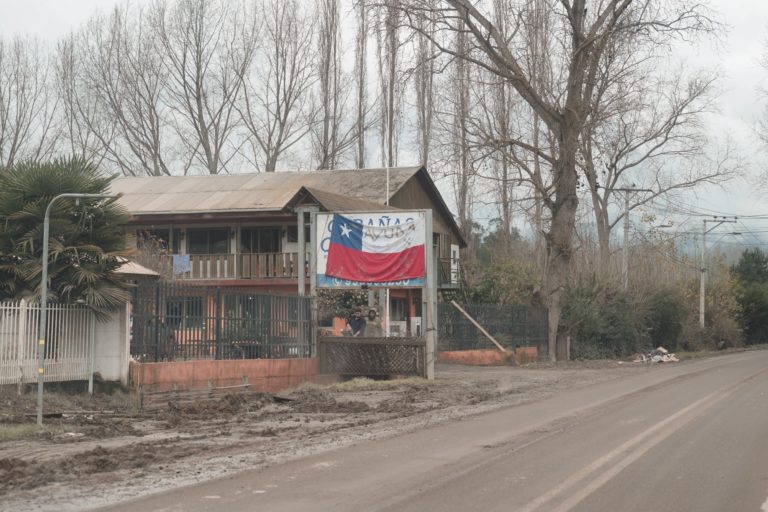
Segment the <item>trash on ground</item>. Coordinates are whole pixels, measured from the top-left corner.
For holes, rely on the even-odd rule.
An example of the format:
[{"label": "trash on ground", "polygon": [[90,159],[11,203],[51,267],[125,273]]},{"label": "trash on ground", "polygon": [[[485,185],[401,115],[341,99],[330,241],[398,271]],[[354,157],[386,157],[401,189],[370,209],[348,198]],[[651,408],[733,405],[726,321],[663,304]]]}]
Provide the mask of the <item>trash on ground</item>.
[{"label": "trash on ground", "polygon": [[632,363],[655,363],[678,362],[680,361],[675,354],[671,353],[663,347],[659,346],[646,354],[637,354],[632,357]]}]

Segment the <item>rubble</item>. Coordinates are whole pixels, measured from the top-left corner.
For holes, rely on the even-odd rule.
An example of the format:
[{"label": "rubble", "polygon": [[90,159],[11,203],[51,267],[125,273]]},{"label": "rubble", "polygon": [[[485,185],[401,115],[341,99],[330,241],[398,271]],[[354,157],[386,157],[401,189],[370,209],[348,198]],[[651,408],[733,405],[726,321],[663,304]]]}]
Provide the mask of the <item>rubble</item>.
[{"label": "rubble", "polygon": [[656,363],[679,362],[680,360],[675,354],[671,353],[663,347],[659,346],[646,354],[636,354],[632,359],[632,363]]}]

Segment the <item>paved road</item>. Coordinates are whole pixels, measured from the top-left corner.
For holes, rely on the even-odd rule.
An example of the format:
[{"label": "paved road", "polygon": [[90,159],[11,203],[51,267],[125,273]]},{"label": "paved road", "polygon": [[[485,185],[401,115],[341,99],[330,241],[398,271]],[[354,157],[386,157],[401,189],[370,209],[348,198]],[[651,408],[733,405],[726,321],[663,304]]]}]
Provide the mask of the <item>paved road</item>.
[{"label": "paved road", "polygon": [[109,509],[116,511],[334,511],[439,511],[599,512],[630,511],[768,512],[768,352],[751,352],[669,367],[659,371],[575,390],[540,402],[510,408],[384,440],[370,442],[276,466],[157,495]]}]

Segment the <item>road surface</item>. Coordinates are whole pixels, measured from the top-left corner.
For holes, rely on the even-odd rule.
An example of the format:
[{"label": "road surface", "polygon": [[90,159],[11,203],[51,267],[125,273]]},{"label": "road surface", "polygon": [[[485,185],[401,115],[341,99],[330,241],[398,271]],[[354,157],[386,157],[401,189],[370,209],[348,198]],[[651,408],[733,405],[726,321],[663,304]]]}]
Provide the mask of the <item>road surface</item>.
[{"label": "road surface", "polygon": [[542,401],[485,414],[388,439],[369,442],[283,464],[148,497],[105,510],[128,512],[163,511],[409,511],[601,512],[630,511],[768,512],[768,351],[743,353],[664,368],[660,371],[578,389]]}]

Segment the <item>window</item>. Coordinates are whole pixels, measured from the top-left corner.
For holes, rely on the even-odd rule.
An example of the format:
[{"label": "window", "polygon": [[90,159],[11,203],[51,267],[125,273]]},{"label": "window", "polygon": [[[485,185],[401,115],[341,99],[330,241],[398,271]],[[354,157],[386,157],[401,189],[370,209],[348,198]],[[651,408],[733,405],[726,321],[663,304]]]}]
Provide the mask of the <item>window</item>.
[{"label": "window", "polygon": [[188,250],[189,254],[226,254],[230,252],[229,247],[229,230],[226,228],[220,229],[191,229],[187,231],[187,236],[189,241]]},{"label": "window", "polygon": [[[295,226],[289,226],[287,232],[287,241],[290,243],[298,243],[298,226],[294,225]],[[308,244],[310,240],[310,226],[306,225],[305,228],[305,240]]]},{"label": "window", "polygon": [[241,234],[241,242],[240,247],[242,253],[277,253],[281,251],[280,245],[281,231],[279,227],[266,227],[264,228],[243,228]]},{"label": "window", "polygon": [[390,298],[390,309],[389,313],[390,317],[390,321],[404,321],[406,318],[406,301],[403,299]]},{"label": "window", "polygon": [[[180,229],[157,229],[153,230],[136,230],[137,249],[146,248],[156,250],[168,251],[170,249],[170,254],[178,254],[180,245]],[[153,243],[157,249],[152,248]]]}]

